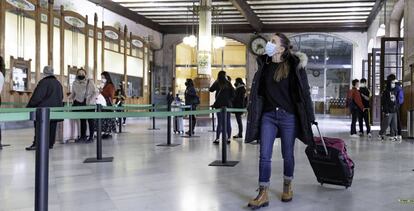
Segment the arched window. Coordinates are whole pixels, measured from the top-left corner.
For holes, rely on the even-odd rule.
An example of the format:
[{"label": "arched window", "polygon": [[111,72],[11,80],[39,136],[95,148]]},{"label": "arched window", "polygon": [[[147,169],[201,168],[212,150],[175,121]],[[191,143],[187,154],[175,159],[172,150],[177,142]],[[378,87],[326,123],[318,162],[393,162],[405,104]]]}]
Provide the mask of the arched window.
[{"label": "arched window", "polygon": [[344,110],[346,94],[349,89],[352,66],[353,44],[338,37],[326,34],[307,33],[291,36],[290,38],[293,45],[293,50],[305,53],[308,57],[307,73],[309,82],[312,92],[312,98],[315,103],[315,113],[345,114],[346,110]]},{"label": "arched window", "polygon": [[401,19],[400,24],[400,37],[403,38],[404,36],[404,15]]}]

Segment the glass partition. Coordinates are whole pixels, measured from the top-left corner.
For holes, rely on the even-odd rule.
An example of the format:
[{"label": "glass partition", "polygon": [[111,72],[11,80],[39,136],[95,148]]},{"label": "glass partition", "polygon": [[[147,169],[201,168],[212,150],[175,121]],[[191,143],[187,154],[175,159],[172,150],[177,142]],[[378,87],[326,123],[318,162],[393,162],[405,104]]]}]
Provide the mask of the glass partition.
[{"label": "glass partition", "polygon": [[315,113],[324,114],[328,113],[335,115],[346,115],[345,102],[346,94],[350,87],[350,83],[352,70],[352,66],[353,44],[338,37],[327,34],[318,34],[310,33],[295,35],[290,37],[293,47],[294,52],[300,51],[306,54],[308,58],[307,73],[313,101],[315,109]]}]

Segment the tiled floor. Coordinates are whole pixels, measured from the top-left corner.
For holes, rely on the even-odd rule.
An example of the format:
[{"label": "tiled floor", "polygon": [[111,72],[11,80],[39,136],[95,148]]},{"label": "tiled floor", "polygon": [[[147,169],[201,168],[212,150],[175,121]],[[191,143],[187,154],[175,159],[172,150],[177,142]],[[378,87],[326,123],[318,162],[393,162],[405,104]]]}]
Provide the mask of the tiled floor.
[{"label": "tiled floor", "polygon": [[[50,162],[49,210],[71,210],[75,211],[110,210],[199,211],[219,211],[247,210],[246,205],[249,199],[256,194],[258,170],[258,145],[245,144],[238,140],[232,142],[229,151],[229,159],[241,161],[235,168],[209,167],[209,163],[220,158],[220,147],[211,144],[215,134],[207,131],[212,128],[197,128],[198,138],[184,139],[177,135],[173,135],[173,142],[181,145],[173,148],[157,147],[156,144],[166,142],[165,121],[158,121],[160,127],[165,129],[157,131],[148,131],[149,120],[130,121],[126,128],[126,133],[117,135],[111,140],[104,140],[104,156],[114,156],[114,163],[83,164],[84,159],[95,155],[95,144],[59,144],[51,151]],[[261,210],[327,211],[374,210],[414,210],[414,203],[400,203],[399,199],[414,199],[414,143],[406,140],[400,144],[388,142],[382,143],[374,139],[370,141],[365,138],[351,140],[348,136],[348,119],[322,119],[320,124],[326,135],[345,138],[349,153],[356,163],[356,170],[353,185],[349,189],[333,186],[320,186],[317,182],[304,152],[305,146],[297,141],[295,154],[296,158],[296,165],[294,185],[294,200],[289,203],[282,203],[278,199],[281,190],[282,166],[279,142],[275,144],[270,206]],[[4,142],[13,145],[0,151],[0,210],[33,210],[34,198],[34,152],[25,152],[24,147],[30,144],[33,133],[31,129],[3,131]]]}]

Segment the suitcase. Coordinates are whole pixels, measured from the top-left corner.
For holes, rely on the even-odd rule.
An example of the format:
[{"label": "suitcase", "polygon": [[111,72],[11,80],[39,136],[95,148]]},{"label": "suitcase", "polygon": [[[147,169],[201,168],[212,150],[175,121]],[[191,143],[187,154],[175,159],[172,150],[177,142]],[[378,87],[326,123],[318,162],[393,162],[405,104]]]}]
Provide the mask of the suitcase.
[{"label": "suitcase", "polygon": [[173,125],[174,130],[173,128],[174,133],[179,133],[177,134],[184,133],[184,130],[183,117],[181,117],[175,116],[174,118]]},{"label": "suitcase", "polygon": [[346,150],[345,142],[341,139],[338,138],[322,137],[321,133],[318,126],[316,125],[318,132],[320,137],[315,137],[315,146],[308,146],[305,151],[314,172],[318,182],[322,185],[326,183],[326,184],[330,184],[344,186],[347,188],[351,186],[354,174],[354,163],[349,157]]}]

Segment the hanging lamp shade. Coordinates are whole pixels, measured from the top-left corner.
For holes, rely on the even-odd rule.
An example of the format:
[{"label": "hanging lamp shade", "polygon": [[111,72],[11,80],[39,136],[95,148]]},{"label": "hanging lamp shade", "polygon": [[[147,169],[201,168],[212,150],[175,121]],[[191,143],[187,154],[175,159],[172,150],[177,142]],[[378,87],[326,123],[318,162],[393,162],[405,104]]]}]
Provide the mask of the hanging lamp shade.
[{"label": "hanging lamp shade", "polygon": [[377,32],[376,36],[379,37],[385,36],[385,24],[381,24]]}]

